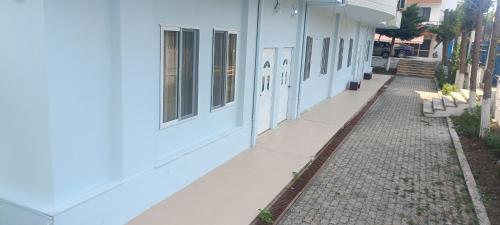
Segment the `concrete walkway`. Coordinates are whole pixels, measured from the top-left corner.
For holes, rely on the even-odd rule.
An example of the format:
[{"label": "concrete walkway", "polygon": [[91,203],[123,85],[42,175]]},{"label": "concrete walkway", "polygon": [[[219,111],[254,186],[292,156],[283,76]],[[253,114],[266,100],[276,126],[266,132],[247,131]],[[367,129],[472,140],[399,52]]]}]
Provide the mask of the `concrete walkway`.
[{"label": "concrete walkway", "polygon": [[422,116],[422,93],[435,92],[435,83],[429,79],[406,77],[397,77],[357,125],[319,172],[299,198],[281,220],[280,225],[335,224],[382,224],[386,225],[439,224],[475,224],[474,209],[465,187],[463,177],[447,126],[446,118],[427,118]]},{"label": "concrete walkway", "polygon": [[364,81],[361,89],[357,91],[346,91],[329,100],[324,101],[302,115],[301,119],[283,122],[278,129],[267,132],[258,138],[257,146],[245,151],[146,212],[129,223],[131,225],[247,225],[257,216],[259,208],[265,208],[276,196],[293,178],[293,172],[301,170],[335,133],[369,101],[390,77],[376,74],[371,81]]}]

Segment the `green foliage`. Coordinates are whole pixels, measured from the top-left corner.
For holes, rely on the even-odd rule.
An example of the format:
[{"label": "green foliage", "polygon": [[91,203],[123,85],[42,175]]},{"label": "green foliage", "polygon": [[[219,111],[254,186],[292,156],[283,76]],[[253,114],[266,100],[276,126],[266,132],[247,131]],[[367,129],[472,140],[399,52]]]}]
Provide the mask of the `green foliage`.
[{"label": "green foliage", "polygon": [[500,153],[500,132],[496,131],[492,131],[488,132],[485,139],[485,143],[490,147],[494,148],[493,150]]},{"label": "green foliage", "polygon": [[420,36],[424,29],[420,24],[423,20],[419,15],[419,7],[415,4],[408,6],[404,12],[403,10],[401,22],[400,29],[377,29],[376,33],[384,35],[388,37],[393,37],[398,38],[402,40],[410,40],[416,37]]},{"label": "green foliage", "polygon": [[445,70],[443,66],[439,66],[436,72],[436,78],[440,89],[447,83],[453,83],[454,81],[454,77],[449,77],[445,72]]},{"label": "green foliage", "polygon": [[439,26],[432,26],[428,27],[428,31],[429,31],[436,34],[439,41],[450,41],[457,37],[460,32],[461,23],[460,22],[460,16],[459,12],[450,9],[446,9],[444,12],[444,16]]},{"label": "green foliage", "polygon": [[445,95],[449,95],[452,93],[450,92],[454,92],[458,91],[458,87],[455,85],[449,83],[445,83],[442,87],[442,93]]},{"label": "green foliage", "polygon": [[474,138],[479,136],[480,129],[481,113],[481,108],[482,107],[478,106],[476,108],[472,109],[467,109],[462,115],[453,118],[454,123],[456,131],[460,134],[464,136],[470,137],[474,137]]},{"label": "green foliage", "polygon": [[497,166],[496,171],[496,176],[500,178],[500,166]]},{"label": "green foliage", "polygon": [[267,209],[259,209],[260,213],[258,214],[258,218],[260,219],[267,224],[273,224],[274,222],[272,213]]}]

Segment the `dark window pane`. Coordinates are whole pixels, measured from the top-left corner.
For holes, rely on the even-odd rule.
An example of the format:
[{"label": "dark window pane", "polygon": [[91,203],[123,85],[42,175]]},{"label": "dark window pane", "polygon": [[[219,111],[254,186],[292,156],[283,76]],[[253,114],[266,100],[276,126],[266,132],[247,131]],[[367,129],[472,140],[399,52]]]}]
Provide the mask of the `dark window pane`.
[{"label": "dark window pane", "polygon": [[212,105],[214,108],[219,107],[224,105],[224,75],[226,72],[226,32],[214,32],[213,67],[213,76],[212,80],[213,84],[212,89]]},{"label": "dark window pane", "polygon": [[196,85],[197,81],[197,44],[198,38],[197,31],[193,30],[182,30],[182,45],[181,86],[181,118],[185,118],[191,116],[196,115],[197,91]]},{"label": "dark window pane", "polygon": [[313,43],[313,38],[309,36],[307,36],[306,43],[305,57],[304,70],[304,75],[303,79],[306,80],[310,77],[311,60]]},{"label": "dark window pane", "polygon": [[350,67],[351,63],[352,56],[353,44],[353,39],[350,39],[349,42],[349,47],[348,58],[347,67]]},{"label": "dark window pane", "polygon": [[341,38],[339,44],[339,48],[338,61],[337,70],[340,70],[342,68],[343,58],[343,52],[344,44],[344,40],[345,39]]},{"label": "dark window pane", "polygon": [[163,66],[164,70],[163,97],[163,123],[169,122],[178,118],[177,109],[178,104],[177,97],[177,85],[178,63],[178,36],[179,32],[173,31],[164,31],[164,59]]},{"label": "dark window pane", "polygon": [[423,22],[429,22],[430,19],[431,9],[430,7],[419,7],[419,16],[422,18]]},{"label": "dark window pane", "polygon": [[321,64],[321,74],[327,74],[328,70],[329,55],[330,43],[330,38],[324,38],[323,41],[322,59]]},{"label": "dark window pane", "polygon": [[366,56],[365,61],[368,61],[369,59],[370,52],[371,46],[371,40],[369,40],[367,41],[366,52]]},{"label": "dark window pane", "polygon": [[226,85],[227,92],[226,99],[226,103],[233,102],[235,98],[235,94],[236,68],[237,38],[237,34],[229,34],[228,53],[227,78],[226,76],[227,87]]}]

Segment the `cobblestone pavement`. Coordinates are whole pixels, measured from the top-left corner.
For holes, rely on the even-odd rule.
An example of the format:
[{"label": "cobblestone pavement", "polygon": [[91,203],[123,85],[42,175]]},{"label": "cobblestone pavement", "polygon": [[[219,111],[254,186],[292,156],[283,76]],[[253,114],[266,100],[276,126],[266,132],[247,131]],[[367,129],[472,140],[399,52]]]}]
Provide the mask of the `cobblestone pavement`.
[{"label": "cobblestone pavement", "polygon": [[467,192],[458,160],[449,135],[446,120],[442,118],[427,118],[422,116],[421,99],[417,91],[435,92],[434,82],[428,79],[409,77],[397,77],[385,92],[375,103],[314,178],[311,183],[286,214],[279,224],[286,225],[298,225],[313,224],[317,225],[340,224],[375,224],[379,225],[430,224],[476,224],[474,209]]}]

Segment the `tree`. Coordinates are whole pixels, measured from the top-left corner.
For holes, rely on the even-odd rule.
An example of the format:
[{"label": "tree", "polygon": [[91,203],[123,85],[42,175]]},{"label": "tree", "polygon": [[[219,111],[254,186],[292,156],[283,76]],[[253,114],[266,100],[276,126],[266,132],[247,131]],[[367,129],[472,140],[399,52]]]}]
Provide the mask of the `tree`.
[{"label": "tree", "polygon": [[444,15],[440,25],[436,26],[432,26],[428,28],[429,31],[436,34],[438,41],[442,42],[443,46],[442,51],[442,64],[447,65],[449,69],[451,69],[449,65],[448,57],[448,53],[449,43],[458,36],[460,29],[460,25],[459,14],[455,10],[447,9],[444,11]]},{"label": "tree", "polygon": [[469,10],[472,10],[475,20],[475,38],[472,55],[472,65],[470,77],[469,107],[474,108],[476,104],[476,98],[477,76],[479,64],[480,44],[482,39],[483,31],[483,26],[484,12],[488,10],[491,5],[491,0],[467,0],[471,6]]},{"label": "tree", "polygon": [[410,40],[417,37],[422,33],[424,28],[420,24],[422,21],[422,19],[419,15],[419,8],[415,3],[405,9],[402,14],[401,24],[400,25],[400,29],[376,29],[376,33],[384,35],[388,37],[392,38],[390,48],[390,56],[393,55],[395,39],[398,38],[402,40]]},{"label": "tree", "polygon": [[459,68],[459,72],[456,80],[455,85],[460,88],[464,88],[464,83],[465,75],[468,71],[467,70],[467,57],[469,41],[470,36],[473,29],[474,31],[474,23],[472,5],[471,7],[470,1],[466,1],[465,3],[460,5],[457,9],[457,12],[459,12],[460,26],[461,37],[460,46]]},{"label": "tree", "polygon": [[483,139],[487,136],[486,135],[490,128],[491,98],[492,92],[491,88],[493,75],[494,70],[496,61],[497,45],[499,44],[500,38],[500,19],[500,4],[497,4],[495,14],[495,18],[492,29],[489,48],[488,59],[487,65],[484,77],[484,93],[482,103],[481,121],[480,138]]}]

